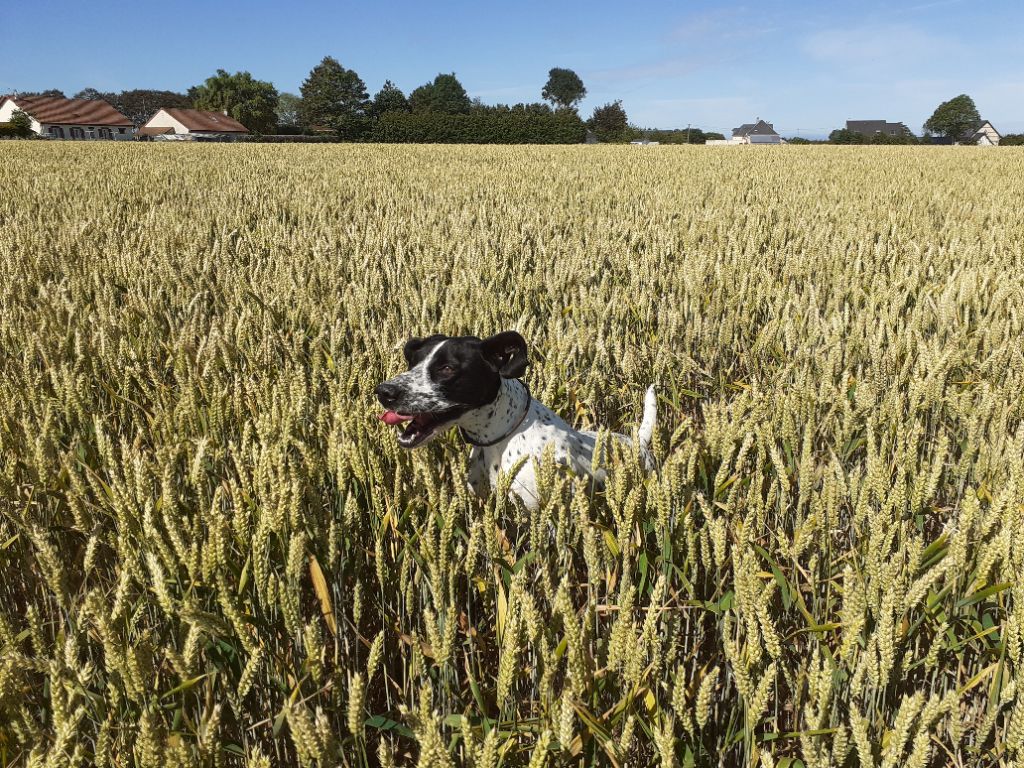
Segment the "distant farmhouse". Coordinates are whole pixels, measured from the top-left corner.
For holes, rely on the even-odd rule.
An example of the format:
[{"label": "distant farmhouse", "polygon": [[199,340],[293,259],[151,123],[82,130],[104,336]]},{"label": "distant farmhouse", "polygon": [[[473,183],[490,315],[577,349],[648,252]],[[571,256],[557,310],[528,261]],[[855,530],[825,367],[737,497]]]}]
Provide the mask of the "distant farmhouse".
[{"label": "distant farmhouse", "polygon": [[971,131],[964,136],[959,143],[964,144],[969,144],[981,146],[997,146],[1002,138],[989,121],[983,120]]},{"label": "distant farmhouse", "polygon": [[954,145],[998,146],[1002,137],[987,119],[982,121],[966,132],[958,140],[948,136],[930,136],[929,140],[931,144],[946,145]]},{"label": "distant farmhouse", "polygon": [[708,140],[705,144],[712,145],[768,144],[778,144],[782,143],[781,137],[775,130],[772,124],[760,119],[756,123],[742,125],[732,130],[732,138],[727,140]]},{"label": "distant farmhouse", "polygon": [[884,120],[846,120],[846,129],[851,132],[861,134],[867,136],[872,136],[879,133],[887,136],[896,137],[909,136],[913,134],[908,127],[902,122],[888,122]]},{"label": "distant farmhouse", "polygon": [[207,138],[233,138],[250,133],[246,127],[223,112],[207,111],[191,109],[163,108],[153,115],[139,130],[140,137],[183,140]]},{"label": "distant farmhouse", "polygon": [[107,102],[102,100],[69,99],[56,97],[28,97],[6,96],[0,102],[0,123],[9,122],[16,111],[22,111],[30,117],[32,131],[38,135],[59,139],[94,140],[129,140],[133,138],[133,123]]}]

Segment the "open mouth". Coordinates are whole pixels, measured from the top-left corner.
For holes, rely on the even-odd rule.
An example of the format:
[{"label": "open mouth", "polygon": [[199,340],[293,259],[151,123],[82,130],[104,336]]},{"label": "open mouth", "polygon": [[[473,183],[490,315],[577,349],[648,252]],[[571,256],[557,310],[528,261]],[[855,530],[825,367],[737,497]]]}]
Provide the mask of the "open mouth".
[{"label": "open mouth", "polygon": [[445,413],[432,413],[406,414],[388,410],[378,416],[380,420],[389,425],[396,425],[407,424],[398,437],[398,444],[404,448],[413,448],[421,444],[436,434],[446,422]]}]

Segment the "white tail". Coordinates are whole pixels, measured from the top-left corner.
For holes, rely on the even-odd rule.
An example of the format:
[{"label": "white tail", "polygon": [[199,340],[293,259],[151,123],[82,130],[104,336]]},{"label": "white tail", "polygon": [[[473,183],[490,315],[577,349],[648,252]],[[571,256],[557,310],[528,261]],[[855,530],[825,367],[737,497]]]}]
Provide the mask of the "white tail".
[{"label": "white tail", "polygon": [[647,389],[644,400],[644,407],[642,419],[638,432],[638,439],[639,447],[643,450],[649,450],[656,422],[656,413],[657,405],[656,394],[654,385],[650,385]]}]

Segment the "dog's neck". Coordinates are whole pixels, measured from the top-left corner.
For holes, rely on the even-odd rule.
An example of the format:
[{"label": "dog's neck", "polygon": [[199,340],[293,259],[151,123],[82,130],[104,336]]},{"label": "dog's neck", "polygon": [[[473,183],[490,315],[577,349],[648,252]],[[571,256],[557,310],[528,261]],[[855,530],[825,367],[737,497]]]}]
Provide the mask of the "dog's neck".
[{"label": "dog's neck", "polygon": [[530,406],[530,394],[525,384],[515,379],[502,379],[497,395],[491,403],[472,410],[459,419],[458,424],[469,442],[483,445],[499,441],[513,432],[524,419],[526,411]]}]

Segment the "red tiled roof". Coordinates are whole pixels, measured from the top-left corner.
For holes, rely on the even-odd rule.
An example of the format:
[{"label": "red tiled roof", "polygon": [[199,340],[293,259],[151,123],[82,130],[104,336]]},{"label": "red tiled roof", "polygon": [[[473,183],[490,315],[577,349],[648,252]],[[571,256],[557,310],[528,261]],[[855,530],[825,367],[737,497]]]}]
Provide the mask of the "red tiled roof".
[{"label": "red tiled roof", "polygon": [[69,99],[56,97],[9,97],[17,107],[41,123],[48,124],[95,126],[120,126],[131,127],[133,123],[107,102],[102,100]]},{"label": "red tiled roof", "polygon": [[242,124],[230,117],[219,112],[190,109],[164,108],[163,111],[182,124],[191,132],[206,132],[229,133],[239,132],[248,133],[248,129]]},{"label": "red tiled roof", "polygon": [[173,133],[175,128],[168,126],[166,127],[143,127],[138,130],[138,135],[151,136]]}]

